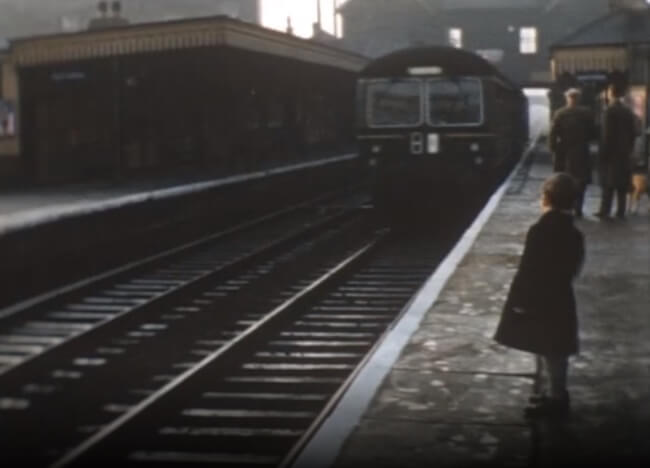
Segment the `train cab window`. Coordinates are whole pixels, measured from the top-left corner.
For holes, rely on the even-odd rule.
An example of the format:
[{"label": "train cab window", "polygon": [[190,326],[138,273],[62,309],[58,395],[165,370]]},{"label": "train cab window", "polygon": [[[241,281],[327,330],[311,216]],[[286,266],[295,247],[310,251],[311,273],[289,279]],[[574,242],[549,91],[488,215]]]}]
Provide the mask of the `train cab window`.
[{"label": "train cab window", "polygon": [[402,79],[404,80],[380,80],[369,82],[366,89],[367,104],[366,111],[367,122],[370,127],[393,127],[416,126],[422,124],[422,89],[420,80]]},{"label": "train cab window", "polygon": [[433,126],[470,125],[481,125],[483,116],[481,80],[474,78],[465,78],[449,79],[441,78],[429,80],[427,84],[428,104],[428,123]]}]

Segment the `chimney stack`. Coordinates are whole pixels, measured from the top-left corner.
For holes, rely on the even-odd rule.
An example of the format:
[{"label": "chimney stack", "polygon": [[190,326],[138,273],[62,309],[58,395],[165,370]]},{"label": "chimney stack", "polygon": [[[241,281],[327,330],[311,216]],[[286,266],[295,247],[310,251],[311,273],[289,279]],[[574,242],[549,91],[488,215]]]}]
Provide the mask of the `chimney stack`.
[{"label": "chimney stack", "polygon": [[93,30],[110,28],[128,25],[129,21],[122,16],[122,3],[118,0],[114,0],[110,2],[110,16],[109,13],[109,1],[105,0],[101,0],[98,4],[98,9],[100,16],[92,19],[88,25],[88,29]]},{"label": "chimney stack", "polygon": [[113,17],[120,17],[122,8],[121,1],[117,0],[114,0],[111,5],[111,9]]},{"label": "chimney stack", "polygon": [[322,30],[322,20],[321,1],[319,0],[317,0],[317,19],[318,29],[319,31]]},{"label": "chimney stack", "polygon": [[338,4],[337,0],[333,0],[333,8],[334,28],[334,36],[338,38],[339,37],[338,24],[339,17]]},{"label": "chimney stack", "polygon": [[107,16],[108,8],[108,2],[104,0],[100,0],[98,4],[98,10],[101,18],[102,17],[103,18]]}]

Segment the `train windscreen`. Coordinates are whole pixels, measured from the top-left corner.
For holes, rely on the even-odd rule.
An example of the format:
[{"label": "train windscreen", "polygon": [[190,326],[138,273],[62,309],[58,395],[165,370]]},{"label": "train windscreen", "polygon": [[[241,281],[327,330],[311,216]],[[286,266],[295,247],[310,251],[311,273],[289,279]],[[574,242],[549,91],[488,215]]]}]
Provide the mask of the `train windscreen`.
[{"label": "train windscreen", "polygon": [[480,80],[475,78],[458,78],[454,79],[444,78],[428,80],[427,86],[428,102],[428,123],[433,126],[470,125],[478,125],[482,123],[483,114],[482,103],[482,89]]},{"label": "train windscreen", "polygon": [[374,127],[392,127],[415,126],[422,124],[422,90],[420,80],[377,80],[368,82],[366,90],[367,102],[366,115],[369,126]]}]

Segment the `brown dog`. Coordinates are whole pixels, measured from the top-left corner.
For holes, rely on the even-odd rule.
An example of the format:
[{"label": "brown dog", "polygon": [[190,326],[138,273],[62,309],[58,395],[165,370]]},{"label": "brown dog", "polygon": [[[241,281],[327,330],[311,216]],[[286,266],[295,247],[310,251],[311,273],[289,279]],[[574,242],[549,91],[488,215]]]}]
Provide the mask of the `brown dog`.
[{"label": "brown dog", "polygon": [[632,175],[631,179],[631,183],[630,187],[628,208],[630,213],[634,213],[638,212],[640,201],[643,195],[647,193],[648,187],[648,176],[645,174],[638,173]]}]

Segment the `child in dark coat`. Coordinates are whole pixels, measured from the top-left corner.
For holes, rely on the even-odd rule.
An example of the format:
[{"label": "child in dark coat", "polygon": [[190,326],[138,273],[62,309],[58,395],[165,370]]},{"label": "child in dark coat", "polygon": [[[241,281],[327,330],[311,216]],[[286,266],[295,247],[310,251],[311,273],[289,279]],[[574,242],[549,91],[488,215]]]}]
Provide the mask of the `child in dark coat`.
[{"label": "child in dark coat", "polygon": [[557,173],[543,183],[541,200],[543,215],[528,231],[520,264],[511,286],[494,339],[504,346],[535,353],[541,366],[540,371],[546,378],[550,393],[531,397],[531,405],[526,408],[526,416],[565,415],[569,410],[569,395],[567,388],[568,357],[579,350],[576,304],[572,284],[581,269],[584,259],[584,236],[574,225],[572,212],[576,196],[576,185],[572,177],[564,173]]}]

